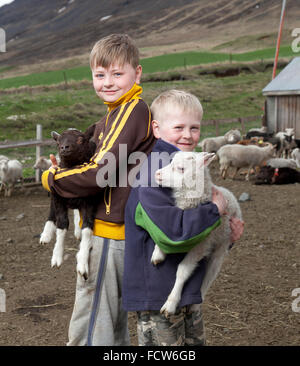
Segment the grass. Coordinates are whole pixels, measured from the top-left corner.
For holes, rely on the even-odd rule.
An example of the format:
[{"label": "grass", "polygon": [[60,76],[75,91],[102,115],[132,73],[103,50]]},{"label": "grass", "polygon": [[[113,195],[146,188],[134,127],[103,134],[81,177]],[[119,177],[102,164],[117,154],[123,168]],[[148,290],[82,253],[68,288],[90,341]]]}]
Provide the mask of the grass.
[{"label": "grass", "polygon": [[[100,119],[106,112],[106,106],[97,98],[90,84],[84,84],[79,88],[73,88],[65,90],[61,90],[54,88],[43,89],[37,93],[23,93],[2,95],[0,103],[0,140],[24,140],[35,139],[36,124],[43,124],[43,138],[50,138],[50,132],[54,130],[61,132],[67,128],[74,127],[84,130],[90,125]],[[272,70],[254,73],[244,72],[232,77],[218,78],[211,74],[205,75],[200,75],[201,69],[197,67],[189,70],[179,72],[185,80],[171,80],[169,71],[155,74],[156,81],[148,81],[143,83],[143,98],[149,104],[162,91],[173,88],[186,90],[196,95],[200,100],[204,109],[204,120],[211,119],[244,117],[261,115],[264,102],[264,98],[261,91],[271,79]],[[0,153],[19,160],[24,164],[24,176],[34,176],[33,166],[35,158],[35,148],[21,148],[17,149],[1,150]],[[201,137],[215,136],[215,126],[203,126]],[[220,126],[220,133],[223,134],[233,127],[241,127],[237,124],[228,124]],[[43,150],[44,155],[55,152],[55,147],[48,147]],[[261,125],[259,120],[248,123],[247,128]],[[19,115],[16,121],[6,118],[12,115]]]},{"label": "grass", "polygon": [[[159,72],[163,72],[180,68],[184,69],[190,66],[233,61],[231,62],[245,62],[259,60],[274,59],[275,48],[267,48],[265,49],[242,53],[235,53],[205,52],[186,52],[169,54],[148,58],[141,59],[144,74]],[[88,66],[79,67],[63,70],[44,72],[4,79],[0,80],[0,89],[15,88],[26,85],[31,86],[56,84],[66,82],[84,80],[91,80],[91,72]],[[289,46],[281,46],[279,56],[282,57],[291,57],[295,55]]]}]

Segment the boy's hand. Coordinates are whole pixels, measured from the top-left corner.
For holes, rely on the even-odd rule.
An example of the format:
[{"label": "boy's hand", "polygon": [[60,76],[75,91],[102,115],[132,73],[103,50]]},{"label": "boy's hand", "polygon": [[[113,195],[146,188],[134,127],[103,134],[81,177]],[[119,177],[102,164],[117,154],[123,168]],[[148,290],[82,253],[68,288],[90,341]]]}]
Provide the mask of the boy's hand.
[{"label": "boy's hand", "polygon": [[226,214],[226,211],[228,203],[225,199],[223,195],[220,191],[213,187],[212,194],[212,202],[217,205],[219,212],[221,216]]},{"label": "boy's hand", "polygon": [[58,164],[56,158],[53,154],[50,154],[50,159],[52,163],[52,166],[50,168],[58,169],[56,168],[58,168]]},{"label": "boy's hand", "polygon": [[231,241],[234,242],[238,240],[239,240],[243,233],[244,229],[244,221],[242,221],[236,217],[231,216],[233,217],[230,218],[231,236]]}]

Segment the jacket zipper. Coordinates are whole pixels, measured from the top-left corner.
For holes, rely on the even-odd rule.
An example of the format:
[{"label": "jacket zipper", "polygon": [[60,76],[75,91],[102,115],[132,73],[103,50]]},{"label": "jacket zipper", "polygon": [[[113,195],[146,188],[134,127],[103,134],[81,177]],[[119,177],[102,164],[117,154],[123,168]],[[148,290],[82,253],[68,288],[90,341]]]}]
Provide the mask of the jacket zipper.
[{"label": "jacket zipper", "polygon": [[[112,187],[107,186],[105,189],[104,196],[104,201],[106,208],[106,215],[109,215],[110,214],[111,200],[111,193]],[[109,189],[108,198],[108,203],[106,199],[107,194],[107,189]]]}]

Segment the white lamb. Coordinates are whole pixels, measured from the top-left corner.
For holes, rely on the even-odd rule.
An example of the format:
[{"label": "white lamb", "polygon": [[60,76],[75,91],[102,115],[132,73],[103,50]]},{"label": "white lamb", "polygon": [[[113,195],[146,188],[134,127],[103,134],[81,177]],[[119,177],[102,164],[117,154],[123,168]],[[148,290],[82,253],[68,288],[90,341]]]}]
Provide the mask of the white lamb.
[{"label": "white lamb", "polygon": [[[173,192],[176,204],[179,208],[184,209],[194,208],[201,203],[212,201],[212,188],[214,187],[221,191],[228,203],[227,211],[228,215],[222,217],[221,225],[216,228],[205,240],[201,242],[188,252],[178,267],[174,286],[160,312],[168,316],[168,314],[174,314],[180,301],[183,287],[188,278],[190,277],[202,258],[208,257],[206,272],[201,289],[201,294],[203,299],[212,283],[217,276],[221,268],[224,258],[227,253],[231,243],[230,237],[231,233],[229,218],[234,216],[242,220],[242,216],[239,204],[233,194],[228,190],[222,187],[217,187],[212,183],[209,171],[207,167],[214,158],[216,154],[212,153],[178,152],[170,164],[162,169],[157,171],[155,177],[157,183],[165,187],[173,188]],[[155,265],[161,262],[167,257],[156,244],[151,260],[151,262]],[[201,179],[203,184],[197,184],[196,179]],[[191,182],[195,183],[193,186]]]},{"label": "white lamb", "polygon": [[297,169],[297,164],[295,160],[293,159],[275,158],[271,158],[273,159],[269,159],[266,163],[266,165],[270,166],[273,168],[286,168]]},{"label": "white lamb", "polygon": [[275,137],[280,139],[281,143],[281,146],[278,152],[278,157],[292,158],[291,157],[291,153],[292,149],[294,146],[294,128],[287,128],[286,127],[285,132],[279,131],[281,132],[276,133]]},{"label": "white lamb", "polygon": [[41,156],[36,161],[36,162],[33,167],[35,169],[39,169],[43,171],[48,170],[52,164],[50,159],[45,158],[47,157]]},{"label": "white lamb", "polygon": [[1,159],[3,160],[0,160],[0,178],[1,184],[0,191],[4,188],[4,196],[6,197],[10,197],[14,186],[16,182],[20,179],[22,181],[23,178],[22,165],[18,160]]},{"label": "white lamb", "polygon": [[276,146],[271,145],[271,144],[264,147],[260,147],[255,145],[242,145],[237,144],[233,145],[226,145],[222,147],[218,150],[217,155],[219,159],[221,176],[225,179],[226,177],[227,171],[230,166],[236,168],[232,179],[234,179],[236,175],[240,168],[244,167],[248,167],[248,171],[245,177],[246,180],[249,180],[249,176],[252,169],[262,166],[264,162],[271,158],[275,156]]},{"label": "white lamb", "polygon": [[223,136],[205,138],[202,142],[197,145],[202,148],[202,151],[209,152],[217,152],[220,147],[227,144],[234,144],[241,140],[241,134],[239,130],[235,129],[229,131]]},{"label": "white lamb", "polygon": [[293,148],[291,155],[292,159],[294,159],[298,168],[300,168],[300,150],[299,148],[295,148],[294,150]]}]

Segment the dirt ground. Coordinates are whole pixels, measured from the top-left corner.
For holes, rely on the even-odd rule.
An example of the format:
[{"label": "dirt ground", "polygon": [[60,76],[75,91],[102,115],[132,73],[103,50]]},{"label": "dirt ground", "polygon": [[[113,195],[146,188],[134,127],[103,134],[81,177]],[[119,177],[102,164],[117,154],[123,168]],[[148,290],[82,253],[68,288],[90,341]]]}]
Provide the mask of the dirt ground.
[{"label": "dirt ground", "polygon": [[[231,189],[238,198],[242,192],[250,193],[251,200],[241,203],[242,210],[246,225],[243,237],[233,248],[223,265],[221,273],[211,288],[203,305],[207,339],[207,344],[214,346],[232,346],[245,345],[258,346],[275,345],[279,346],[299,345],[300,313],[292,310],[292,303],[297,306],[297,297],[292,296],[293,289],[300,287],[300,184],[295,184],[280,186],[255,186],[252,181],[246,183],[241,175],[236,181],[227,180],[222,182],[213,167],[212,176],[216,184],[221,184]],[[75,291],[75,258],[77,244],[73,237],[71,225],[68,235],[65,253],[65,261],[60,269],[52,269],[50,265],[53,243],[47,246],[41,246],[38,239],[48,213],[49,198],[44,190],[40,187],[16,189],[11,198],[0,197],[0,288],[6,292],[6,312],[0,312],[0,346],[38,346],[49,345],[64,346],[67,341],[68,324],[71,316]],[[134,314],[130,312],[129,320],[132,343],[136,345],[136,326]]]}]

